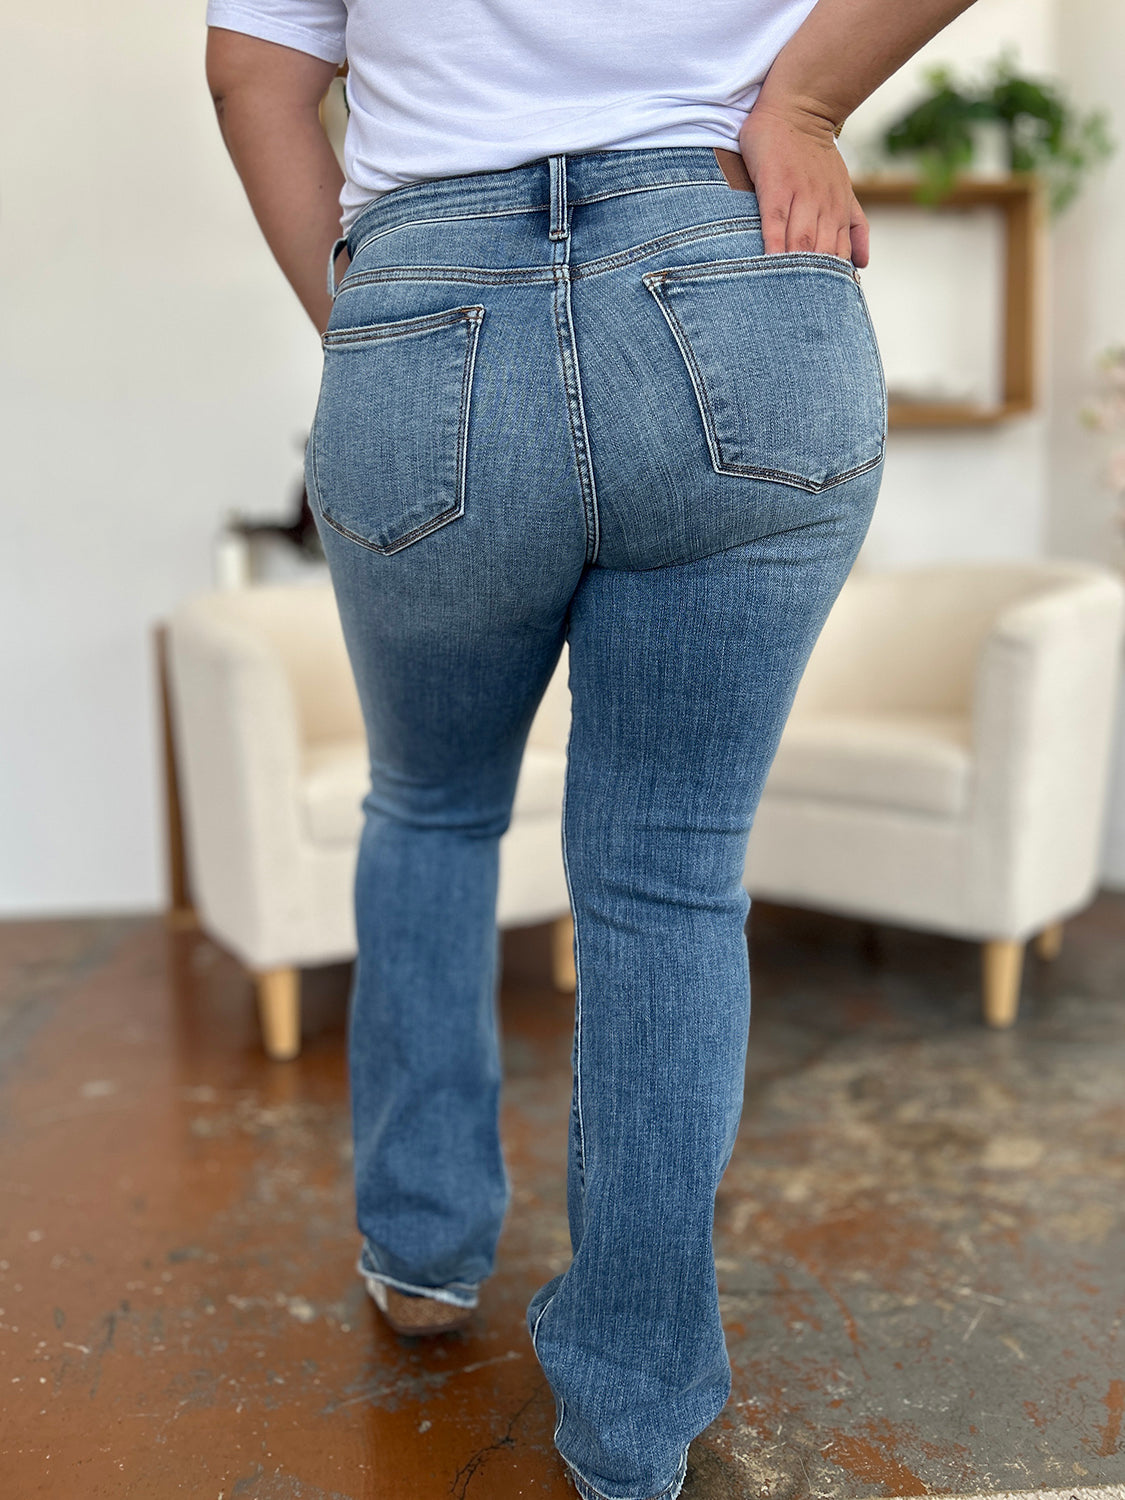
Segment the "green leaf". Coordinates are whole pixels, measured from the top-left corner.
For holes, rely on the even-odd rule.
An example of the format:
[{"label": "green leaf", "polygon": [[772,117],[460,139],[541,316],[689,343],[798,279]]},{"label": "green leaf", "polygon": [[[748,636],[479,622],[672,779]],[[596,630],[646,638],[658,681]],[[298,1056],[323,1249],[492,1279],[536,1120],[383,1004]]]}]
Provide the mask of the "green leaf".
[{"label": "green leaf", "polygon": [[1045,177],[1051,209],[1057,213],[1073,199],[1086,173],[1116,150],[1105,110],[1081,115],[1053,82],[1021,75],[1012,49],[993,60],[988,80],[978,88],[959,84],[948,64],[928,68],[923,75],[929,92],[885,129],[880,143],[887,157],[914,157],[919,165],[921,201],[936,202],[948,194],[958,174],[973,163],[975,145],[973,129],[978,121],[991,120],[1001,123],[1008,133],[1010,170],[1019,173],[1037,173]]}]

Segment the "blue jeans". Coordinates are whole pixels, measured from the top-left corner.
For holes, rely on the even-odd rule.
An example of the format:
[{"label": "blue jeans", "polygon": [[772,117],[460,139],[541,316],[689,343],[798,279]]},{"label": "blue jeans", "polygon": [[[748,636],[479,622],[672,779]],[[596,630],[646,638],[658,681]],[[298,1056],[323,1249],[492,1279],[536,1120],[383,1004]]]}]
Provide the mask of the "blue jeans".
[{"label": "blue jeans", "polygon": [[368,728],[372,777],[355,885],[359,951],[348,1031],[362,1272],[395,1288],[471,1307],[491,1268],[509,1193],[498,1130],[496,869],[527,731],[566,639],[574,707],[566,779],[564,852],[575,921],[578,982],[568,1169],[571,1266],[536,1292],[527,1314],[534,1348],[557,1402],[556,1443],[583,1497],[636,1500],[679,1493],[689,1444],[721,1411],[730,1390],[711,1243],[714,1200],[738,1127],[750,1006],[742,865],[752,817],[807,657],[866,532],[879,484],[885,439],[885,386],[870,320],[850,262],[818,253],[764,256],[755,195],[730,187],[709,147],[673,147],[551,156],[514,169],[408,184],[370,205],[347,236],[352,259],[334,301],[306,469]]}]

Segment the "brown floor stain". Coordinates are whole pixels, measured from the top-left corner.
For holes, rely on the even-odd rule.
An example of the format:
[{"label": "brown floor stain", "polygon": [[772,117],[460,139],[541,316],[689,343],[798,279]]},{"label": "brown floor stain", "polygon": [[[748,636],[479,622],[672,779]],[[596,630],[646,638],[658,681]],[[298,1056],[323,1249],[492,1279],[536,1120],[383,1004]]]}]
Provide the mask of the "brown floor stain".
[{"label": "brown floor stain", "polygon": [[[0,928],[0,1496],[130,1500],[510,1500],[574,1495],[552,1446],[554,1407],[527,1340],[523,1311],[534,1288],[568,1263],[564,1173],[572,1005],[546,984],[546,933],[508,934],[502,1007],[507,1080],[502,1128],[514,1195],[495,1277],[466,1329],[432,1342],[401,1340],[387,1330],[356,1276],[345,1053],[346,968],[305,975],[304,1052],[294,1064],[270,1065],[261,1053],[249,983],[236,965],[199,934],[170,934],[153,918],[7,924]],[[1051,967],[1029,961],[1021,1021],[1011,1033],[986,1033],[977,1020],[977,956],[969,945],[767,907],[756,909],[752,944],[755,996],[744,1125],[717,1204],[715,1243],[735,1387],[728,1408],[693,1447],[685,1500],[863,1500],[874,1492],[902,1495],[1121,1481],[1125,1389],[1119,1358],[1125,1302],[1125,1159],[1121,1131],[1125,1069],[1125,897],[1105,897],[1070,926],[1064,955]]]},{"label": "brown floor stain", "polygon": [[825,1457],[854,1477],[867,1483],[881,1485],[886,1494],[897,1496],[913,1496],[927,1493],[927,1486],[923,1480],[870,1439],[854,1435],[836,1433],[830,1449],[826,1450]]},{"label": "brown floor stain", "polygon": [[1125,1410],[1125,1379],[1115,1379],[1110,1382],[1107,1393],[1102,1399],[1107,1412],[1107,1419],[1101,1434],[1101,1442],[1098,1450],[1099,1456],[1109,1456],[1117,1452]]},{"label": "brown floor stain", "polygon": [[798,1332],[808,1327],[821,1332],[822,1325],[812,1300],[807,1294],[795,1288],[785,1271],[779,1269],[776,1273],[776,1313],[785,1323],[790,1332]]},{"label": "brown floor stain", "polygon": [[1037,1403],[1027,1399],[1023,1403],[1024,1411],[1037,1428],[1042,1430],[1048,1426],[1048,1418],[1041,1412]]}]

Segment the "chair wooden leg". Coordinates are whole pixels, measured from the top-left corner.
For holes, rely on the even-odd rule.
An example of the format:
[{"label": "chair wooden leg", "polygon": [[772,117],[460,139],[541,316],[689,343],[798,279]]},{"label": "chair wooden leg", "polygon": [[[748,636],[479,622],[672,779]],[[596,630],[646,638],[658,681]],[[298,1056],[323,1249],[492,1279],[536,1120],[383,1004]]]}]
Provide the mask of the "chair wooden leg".
[{"label": "chair wooden leg", "polygon": [[1017,1017],[1024,952],[1024,943],[1013,940],[992,940],[983,944],[982,954],[983,1004],[983,1017],[987,1025],[994,1028],[1005,1028],[1011,1026]]},{"label": "chair wooden leg", "polygon": [[255,979],[259,1016],[265,1053],[273,1060],[289,1060],[297,1056],[300,1050],[300,978],[297,968],[279,968],[256,972]]},{"label": "chair wooden leg", "polygon": [[1037,957],[1050,963],[1058,957],[1062,947],[1064,924],[1058,921],[1043,929],[1033,940],[1034,951]]},{"label": "chair wooden leg", "polygon": [[157,625],[154,634],[159,694],[165,801],[165,849],[168,875],[169,905],[166,914],[167,924],[172,931],[193,931],[198,929],[199,921],[192,902],[187,865],[179,769],[174,737],[171,697],[168,633],[166,625]]},{"label": "chair wooden leg", "polygon": [[574,953],[574,926],[572,918],[569,914],[556,920],[552,926],[551,941],[551,958],[552,976],[555,987],[561,991],[575,991],[577,980]]}]

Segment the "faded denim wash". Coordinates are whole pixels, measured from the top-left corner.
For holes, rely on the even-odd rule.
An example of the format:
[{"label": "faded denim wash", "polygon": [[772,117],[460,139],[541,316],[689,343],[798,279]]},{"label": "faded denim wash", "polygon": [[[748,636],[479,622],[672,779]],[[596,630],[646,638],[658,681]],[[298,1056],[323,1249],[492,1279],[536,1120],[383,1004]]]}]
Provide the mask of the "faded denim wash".
[{"label": "faded denim wash", "polygon": [[880,361],[859,282],[849,261],[814,252],[764,256],[755,195],[729,186],[710,148],[673,147],[551,156],[514,169],[409,184],[375,201],[350,230],[351,263],[335,297],[306,469],[366,719],[372,765],[355,889],[359,944],[349,1035],[361,1272],[400,1289],[471,1307],[490,1271],[509,1192],[498,1130],[496,870],[528,728],[566,639],[574,708],[566,779],[564,851],[576,927],[577,993],[567,1187],[573,1262],[531,1299],[532,1342],[557,1402],[556,1443],[585,1499],[642,1500],[679,1494],[689,1442],[718,1415],[730,1391],[711,1240],[714,1198],[739,1126],[749,1011],[743,860],[751,820],[807,657],[867,530],[883,466],[887,402]]}]

